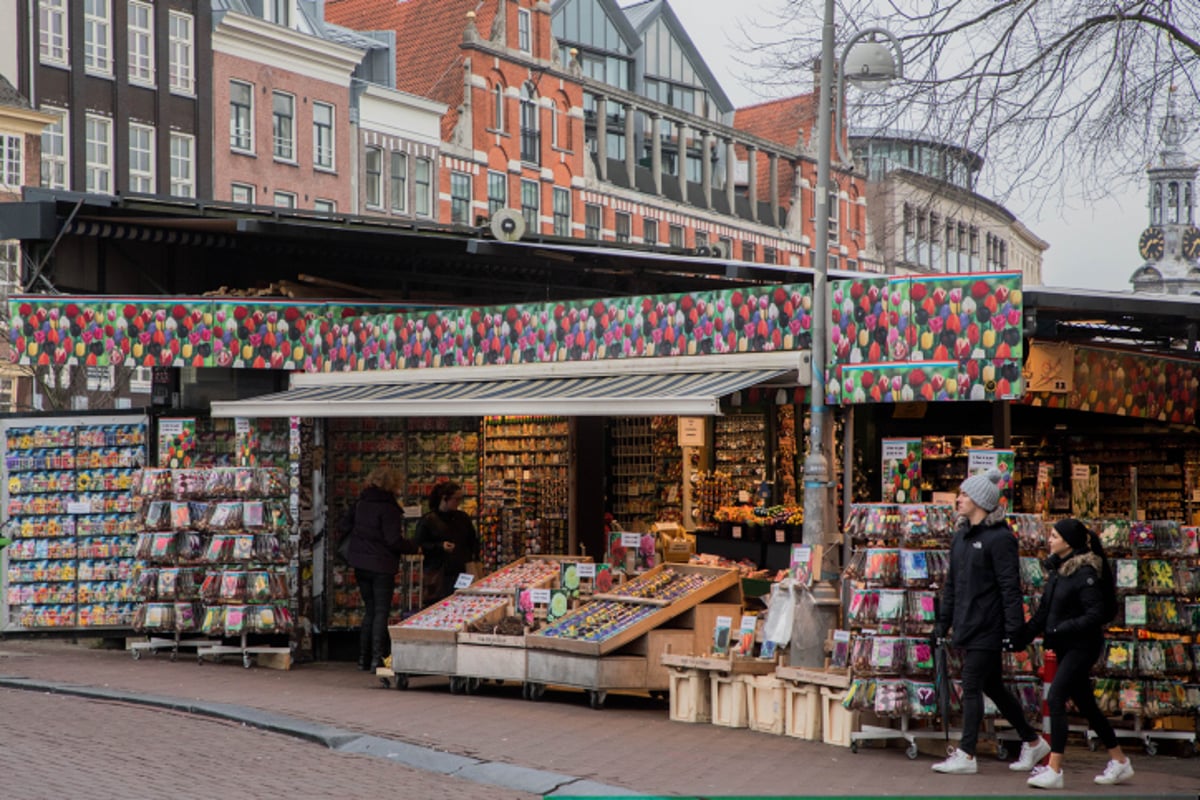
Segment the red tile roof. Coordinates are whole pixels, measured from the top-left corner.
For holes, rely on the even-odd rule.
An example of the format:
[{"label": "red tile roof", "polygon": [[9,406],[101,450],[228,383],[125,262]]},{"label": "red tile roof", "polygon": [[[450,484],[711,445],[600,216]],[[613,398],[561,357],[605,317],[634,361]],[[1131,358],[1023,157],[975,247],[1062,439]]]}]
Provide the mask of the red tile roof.
[{"label": "red tile roof", "polygon": [[356,30],[393,30],[396,35],[396,88],[410,93],[446,103],[451,109],[443,121],[443,134],[447,133],[457,115],[455,110],[463,101],[461,64],[464,55],[460,48],[468,21],[467,12],[476,12],[475,24],[482,38],[488,38],[496,9],[496,0],[327,0],[325,4],[327,21]]},{"label": "red tile roof", "polygon": [[803,132],[804,141],[809,141],[815,117],[816,94],[807,94],[770,101],[735,110],[733,126],[745,132],[790,148],[796,147]]}]

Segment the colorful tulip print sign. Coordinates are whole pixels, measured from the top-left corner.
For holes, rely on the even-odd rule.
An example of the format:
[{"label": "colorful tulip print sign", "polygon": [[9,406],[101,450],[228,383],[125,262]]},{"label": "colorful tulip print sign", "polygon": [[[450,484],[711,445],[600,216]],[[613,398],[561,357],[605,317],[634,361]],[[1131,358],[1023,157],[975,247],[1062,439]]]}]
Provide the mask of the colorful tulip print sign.
[{"label": "colorful tulip print sign", "polygon": [[[829,317],[831,367],[827,385],[829,401],[841,403],[1011,399],[1023,395],[1022,362],[1023,322],[1021,279],[1017,273],[977,275],[944,275],[925,277],[872,278],[831,282]],[[889,385],[873,390],[862,385],[861,367],[873,366],[868,382],[886,373]],[[956,363],[958,374],[946,378],[942,364]],[[923,382],[935,375],[944,376],[937,388]],[[921,382],[905,390],[908,376]],[[906,373],[901,364],[915,368]]]},{"label": "colorful tulip print sign", "polygon": [[882,503],[906,503],[919,502],[921,489],[922,439],[886,438],[882,440],[883,473],[882,478]]}]

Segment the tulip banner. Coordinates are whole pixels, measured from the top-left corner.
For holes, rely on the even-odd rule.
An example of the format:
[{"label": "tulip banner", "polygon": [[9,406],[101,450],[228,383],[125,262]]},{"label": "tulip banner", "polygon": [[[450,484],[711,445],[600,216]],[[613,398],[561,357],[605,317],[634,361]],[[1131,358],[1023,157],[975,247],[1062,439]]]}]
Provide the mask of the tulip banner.
[{"label": "tulip banner", "polygon": [[10,299],[11,341],[17,362],[30,365],[221,367],[337,372],[496,364],[510,364],[802,350],[811,348],[811,285],[795,285],[471,308],[393,308],[226,298],[132,298],[25,295]]},{"label": "tulip banner", "polygon": [[1193,426],[1197,420],[1197,407],[1200,403],[1200,361],[1165,357],[1113,349],[1075,346],[1073,357],[1073,378],[1071,391],[1064,393],[1038,392],[1027,395],[1024,402],[1036,406],[1105,413]]},{"label": "tulip banner", "polygon": [[830,281],[828,401],[832,403],[849,403],[1015,399],[1024,395],[1021,365],[1023,354],[1023,315],[1020,273],[989,273],[974,275],[907,276]]}]

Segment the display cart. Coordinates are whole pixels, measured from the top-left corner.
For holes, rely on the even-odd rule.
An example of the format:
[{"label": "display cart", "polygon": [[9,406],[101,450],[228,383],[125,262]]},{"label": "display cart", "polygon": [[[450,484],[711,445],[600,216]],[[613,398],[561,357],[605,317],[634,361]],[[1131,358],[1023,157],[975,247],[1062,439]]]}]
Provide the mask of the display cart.
[{"label": "display cart", "polygon": [[[661,663],[662,653],[697,649],[697,639],[709,642],[716,610],[729,615],[740,612],[742,600],[740,580],[736,570],[687,564],[659,565],[608,594],[600,594],[542,631],[527,636],[527,699],[540,699],[547,685],[561,685],[585,690],[591,707],[602,708],[610,691],[627,690],[655,693],[665,692],[670,684],[668,668]],[[701,605],[710,600],[706,614]]]},{"label": "display cart", "polygon": [[202,665],[207,657],[217,661],[228,655],[241,656],[243,666],[248,669],[253,665],[256,656],[277,656],[285,660],[290,658],[291,651],[288,646],[248,645],[248,634],[242,633],[240,637],[239,644],[231,645],[209,642],[197,647],[197,663]]},{"label": "display cart", "polygon": [[148,652],[154,655],[161,651],[166,650],[170,651],[169,659],[173,662],[177,660],[181,648],[200,648],[209,646],[213,644],[211,640],[206,638],[195,638],[183,639],[181,633],[176,631],[172,638],[160,637],[149,635],[145,641],[130,642],[128,648],[134,661],[139,660],[144,653]]}]

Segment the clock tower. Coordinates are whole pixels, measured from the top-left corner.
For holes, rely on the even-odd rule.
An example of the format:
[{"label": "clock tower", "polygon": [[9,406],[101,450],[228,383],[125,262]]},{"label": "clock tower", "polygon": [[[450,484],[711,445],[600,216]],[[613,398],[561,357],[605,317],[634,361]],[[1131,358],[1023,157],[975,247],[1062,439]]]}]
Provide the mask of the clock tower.
[{"label": "clock tower", "polygon": [[1200,231],[1195,222],[1196,183],[1197,165],[1188,162],[1183,149],[1184,125],[1176,114],[1174,93],[1176,89],[1172,86],[1169,92],[1167,113],[1161,131],[1160,165],[1148,167],[1149,184],[1149,226],[1141,234],[1138,244],[1144,262],[1131,277],[1134,291],[1169,294],[1200,294]]}]

